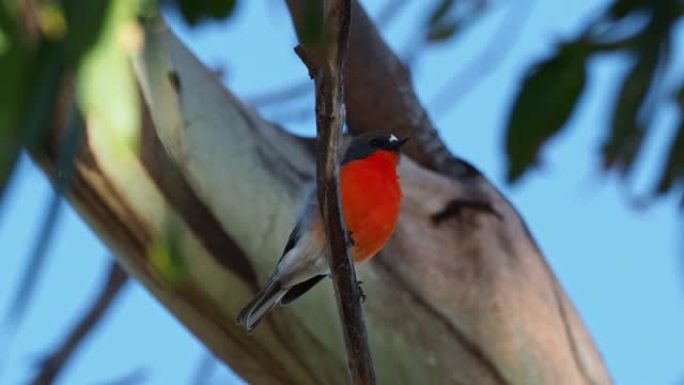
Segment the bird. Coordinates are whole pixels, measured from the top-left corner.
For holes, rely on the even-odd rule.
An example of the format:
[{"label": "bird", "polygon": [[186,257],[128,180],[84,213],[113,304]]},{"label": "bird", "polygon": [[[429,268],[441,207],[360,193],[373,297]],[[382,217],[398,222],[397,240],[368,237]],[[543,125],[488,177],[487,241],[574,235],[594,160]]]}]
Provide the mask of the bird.
[{"label": "bird", "polygon": [[[339,172],[339,189],[342,209],[352,260],[357,265],[368,260],[380,251],[390,238],[398,220],[402,196],[400,180],[397,170],[400,159],[400,148],[410,138],[398,139],[395,135],[372,130],[353,138],[342,159]],[[286,306],[311,289],[330,273],[326,250],[327,242],[314,187],[310,193],[304,200],[303,210],[290,235],[273,273],[254,297],[239,313],[237,323],[250,333],[266,315],[278,305]]]}]

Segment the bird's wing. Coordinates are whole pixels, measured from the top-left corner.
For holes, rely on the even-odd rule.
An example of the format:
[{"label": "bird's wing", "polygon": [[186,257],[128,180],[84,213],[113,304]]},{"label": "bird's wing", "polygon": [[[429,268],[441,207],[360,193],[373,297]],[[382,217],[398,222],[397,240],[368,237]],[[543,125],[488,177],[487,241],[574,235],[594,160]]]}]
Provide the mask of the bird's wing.
[{"label": "bird's wing", "polygon": [[291,232],[288,239],[281,256],[278,262],[279,265],[283,258],[290,250],[294,248],[298,241],[301,237],[301,232],[303,225],[303,217],[297,223]]},{"label": "bird's wing", "polygon": [[280,301],[280,305],[284,306],[292,302],[308,291],[324,278],[327,276],[325,275],[317,275],[305,281],[294,286],[290,289],[287,292]]}]

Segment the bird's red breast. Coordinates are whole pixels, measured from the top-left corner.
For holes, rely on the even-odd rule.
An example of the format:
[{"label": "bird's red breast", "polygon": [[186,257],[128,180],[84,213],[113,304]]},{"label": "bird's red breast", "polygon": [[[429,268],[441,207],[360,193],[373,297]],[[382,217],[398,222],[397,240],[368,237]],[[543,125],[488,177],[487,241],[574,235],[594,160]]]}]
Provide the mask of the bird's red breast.
[{"label": "bird's red breast", "polygon": [[347,230],[351,232],[354,243],[352,247],[352,256],[355,263],[364,262],[378,252],[390,238],[394,230],[398,217],[402,197],[402,193],[396,168],[399,160],[399,155],[395,152],[380,150],[365,158],[352,161],[343,165],[340,171],[340,191],[345,222]]}]

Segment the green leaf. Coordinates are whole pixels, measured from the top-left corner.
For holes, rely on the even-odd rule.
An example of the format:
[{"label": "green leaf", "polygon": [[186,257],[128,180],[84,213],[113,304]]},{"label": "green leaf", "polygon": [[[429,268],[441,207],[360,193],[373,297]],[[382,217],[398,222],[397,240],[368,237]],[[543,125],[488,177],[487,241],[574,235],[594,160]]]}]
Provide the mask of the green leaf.
[{"label": "green leaf", "polygon": [[300,42],[305,46],[316,46],[324,42],[323,7],[323,2],[316,0],[304,0],[303,13],[301,17],[302,22],[298,22],[298,37]]},{"label": "green leaf", "polygon": [[167,3],[170,3],[178,8],[188,24],[192,25],[196,24],[204,19],[224,19],[232,15],[236,7],[237,1],[233,0],[167,0]]},{"label": "green leaf", "polygon": [[651,50],[644,50],[637,59],[632,68],[624,78],[613,113],[610,134],[606,140],[602,149],[605,168],[617,168],[623,176],[628,175],[640,150],[645,134],[651,119],[651,110],[644,107],[648,93],[655,76],[658,66],[658,56]]},{"label": "green leaf", "polygon": [[[661,195],[670,191],[675,184],[679,183],[680,187],[684,189],[684,84],[675,97],[675,101],[679,104],[680,118],[679,125],[672,141],[669,151],[667,160],[665,162],[665,166],[659,181],[656,186],[655,191],[655,195]],[[682,203],[684,206],[684,193]]]},{"label": "green leaf", "polygon": [[[93,46],[100,37],[103,27],[106,14],[110,8],[112,0],[90,0],[86,1],[74,0],[63,0],[64,15],[67,23],[67,28],[65,44],[66,54],[72,65],[77,64],[79,59]],[[138,1],[132,0],[130,2],[135,4]]]},{"label": "green leaf", "polygon": [[574,43],[562,46],[555,56],[538,64],[534,70],[525,78],[513,105],[506,130],[505,142],[507,158],[507,180],[511,183],[517,181],[527,170],[538,163],[538,154],[545,143],[562,128],[570,117],[584,89],[586,78],[586,60],[588,49],[583,43]]},{"label": "green leaf", "polygon": [[0,78],[0,116],[0,202],[2,198],[4,189],[14,170],[22,144],[22,139],[18,121],[21,109],[21,102],[25,89],[26,73],[25,62],[27,55],[18,42],[18,35],[16,31],[16,26],[4,4],[0,4],[0,74],[2,74]]},{"label": "green leaf", "polygon": [[143,41],[143,32],[137,20],[140,1],[126,0],[115,0],[110,3],[99,38],[88,52],[84,55],[79,68],[77,79],[77,90],[78,102],[89,125],[96,129],[102,129],[112,133],[123,151],[132,150],[137,152],[138,147],[140,115],[139,95],[129,57],[142,47]]},{"label": "green leaf", "polygon": [[652,2],[648,0],[618,0],[613,2],[608,11],[609,15],[616,19],[621,19],[633,12],[641,10],[641,9],[650,7]]},{"label": "green leaf", "polygon": [[677,132],[676,132],[669,150],[668,157],[665,163],[665,167],[659,180],[655,191],[656,195],[661,195],[670,191],[677,182],[684,188],[684,111],[682,111]]},{"label": "green leaf", "polygon": [[183,255],[183,242],[178,220],[170,217],[164,225],[164,230],[160,237],[151,245],[148,251],[148,257],[152,266],[160,277],[171,283],[180,283],[184,281],[188,278],[188,270]]}]

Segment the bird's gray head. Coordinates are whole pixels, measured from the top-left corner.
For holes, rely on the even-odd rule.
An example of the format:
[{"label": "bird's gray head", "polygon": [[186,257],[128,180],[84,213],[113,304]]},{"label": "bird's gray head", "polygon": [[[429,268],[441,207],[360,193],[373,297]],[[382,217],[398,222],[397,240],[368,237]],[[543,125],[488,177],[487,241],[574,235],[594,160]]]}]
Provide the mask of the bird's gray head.
[{"label": "bird's gray head", "polygon": [[373,131],[365,133],[354,138],[347,149],[343,159],[342,164],[368,157],[378,151],[382,151],[399,152],[401,146],[409,140],[409,138],[399,139],[394,135],[377,131]]}]

